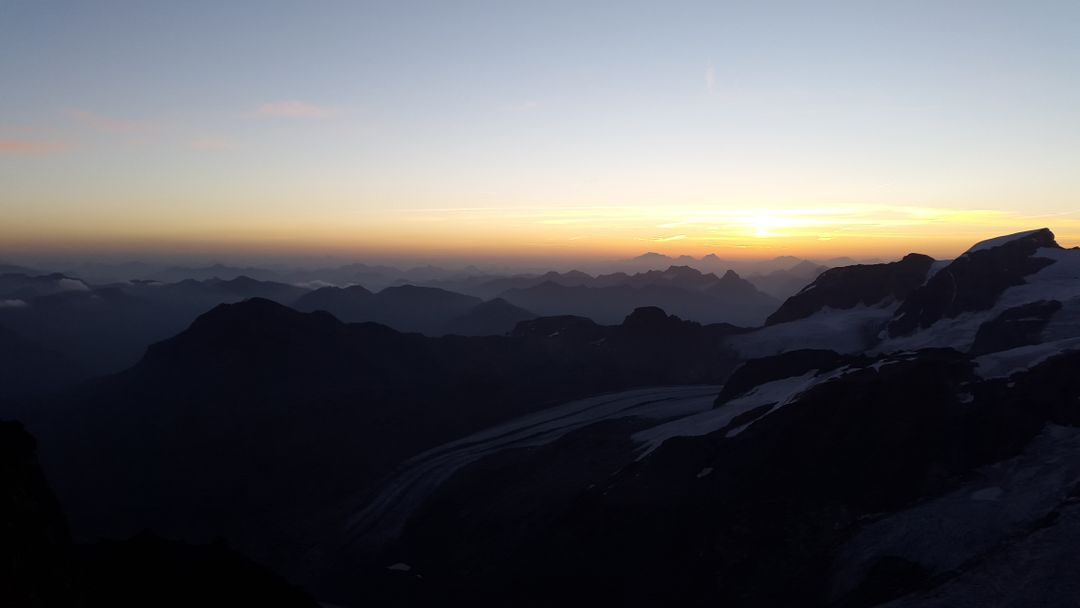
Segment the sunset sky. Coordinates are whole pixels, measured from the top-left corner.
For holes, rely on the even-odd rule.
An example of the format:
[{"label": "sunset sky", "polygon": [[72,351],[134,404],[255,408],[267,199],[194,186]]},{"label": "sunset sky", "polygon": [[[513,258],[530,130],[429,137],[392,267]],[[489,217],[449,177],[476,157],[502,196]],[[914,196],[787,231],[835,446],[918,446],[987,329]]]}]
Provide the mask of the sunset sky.
[{"label": "sunset sky", "polygon": [[0,0],[0,260],[45,253],[120,252],[130,257],[180,252],[507,259],[626,256],[651,250],[674,254],[737,256],[891,256],[914,250],[951,257],[981,238],[1048,225],[1066,246],[1080,243],[1080,1],[648,2],[140,2]]}]

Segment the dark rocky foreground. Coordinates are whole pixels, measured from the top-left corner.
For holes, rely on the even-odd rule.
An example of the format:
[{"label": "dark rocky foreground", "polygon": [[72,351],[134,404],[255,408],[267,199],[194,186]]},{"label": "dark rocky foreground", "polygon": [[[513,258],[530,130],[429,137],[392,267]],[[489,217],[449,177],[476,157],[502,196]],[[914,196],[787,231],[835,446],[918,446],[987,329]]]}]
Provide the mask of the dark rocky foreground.
[{"label": "dark rocky foreground", "polygon": [[24,608],[174,606],[231,606],[252,605],[313,608],[319,605],[299,589],[230,549],[224,542],[199,546],[163,540],[147,533],[123,542],[106,542],[72,545],[63,513],[36,461],[34,438],[17,423],[0,421],[0,605]]}]

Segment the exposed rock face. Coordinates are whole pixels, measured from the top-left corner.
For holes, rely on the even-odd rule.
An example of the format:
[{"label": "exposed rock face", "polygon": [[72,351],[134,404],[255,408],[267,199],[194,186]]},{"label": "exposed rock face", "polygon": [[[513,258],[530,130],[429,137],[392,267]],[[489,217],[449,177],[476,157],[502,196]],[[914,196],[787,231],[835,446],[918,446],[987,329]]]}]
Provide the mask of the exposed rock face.
[{"label": "exposed rock face", "polygon": [[975,355],[1000,351],[1039,343],[1041,333],[1053,315],[1063,308],[1061,302],[1053,300],[1030,303],[1008,309],[995,318],[980,325],[970,352]]},{"label": "exposed rock face", "polygon": [[965,312],[985,310],[992,307],[1000,294],[1010,287],[1023,284],[1025,277],[1035,273],[1054,262],[1035,256],[1039,248],[1060,249],[1051,231],[1043,228],[1000,243],[991,243],[984,247],[977,246],[954,261],[932,277],[927,283],[910,294],[897,311],[894,320],[887,326],[890,337],[907,335],[921,328],[928,328],[941,318],[953,318]]},{"label": "exposed rock face", "polygon": [[73,605],[74,593],[69,551],[69,537],[63,514],[44,477],[36,459],[36,441],[18,422],[0,421],[0,603],[9,606],[24,606],[29,608]]},{"label": "exposed rock face", "polygon": [[886,264],[861,265],[833,268],[825,271],[811,284],[785,302],[766,322],[770,325],[805,318],[825,308],[848,309],[861,305],[874,306],[889,300],[898,302],[906,299],[910,293],[923,284],[934,262],[933,258],[919,254],[909,254],[900,261]]}]

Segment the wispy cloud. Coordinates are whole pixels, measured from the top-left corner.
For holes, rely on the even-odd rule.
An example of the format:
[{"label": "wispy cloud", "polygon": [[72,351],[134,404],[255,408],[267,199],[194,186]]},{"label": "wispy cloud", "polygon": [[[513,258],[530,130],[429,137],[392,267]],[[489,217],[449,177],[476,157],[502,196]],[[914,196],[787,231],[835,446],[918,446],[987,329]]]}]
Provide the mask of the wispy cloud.
[{"label": "wispy cloud", "polygon": [[661,243],[664,242],[669,242],[683,240],[687,238],[687,235],[683,234],[679,234],[671,236],[663,237],[654,237],[648,238],[644,237],[638,238],[638,240]]},{"label": "wispy cloud", "polygon": [[148,131],[157,128],[156,124],[148,121],[123,119],[107,116],[80,109],[66,111],[67,116],[81,125],[96,131],[112,133],[132,133]]},{"label": "wispy cloud", "polygon": [[19,139],[0,139],[0,154],[9,155],[36,155],[53,153],[67,150],[70,146],[66,142],[43,141],[38,141]]},{"label": "wispy cloud", "polygon": [[312,119],[333,117],[339,113],[337,109],[298,100],[283,100],[264,103],[256,109],[253,115],[260,118]]}]

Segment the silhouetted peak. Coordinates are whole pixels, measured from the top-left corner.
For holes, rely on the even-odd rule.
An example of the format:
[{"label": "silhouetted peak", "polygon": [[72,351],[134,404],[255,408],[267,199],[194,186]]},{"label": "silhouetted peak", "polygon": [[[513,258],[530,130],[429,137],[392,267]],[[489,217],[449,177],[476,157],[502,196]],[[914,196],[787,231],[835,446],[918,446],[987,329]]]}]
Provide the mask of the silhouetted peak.
[{"label": "silhouetted peak", "polygon": [[667,322],[668,316],[666,312],[659,307],[651,306],[637,308],[624,319],[623,326],[630,328],[634,327],[653,326],[661,325]]},{"label": "silhouetted peak", "polygon": [[1056,241],[1055,236],[1051,230],[1045,227],[1039,229],[1015,233],[985,240],[976,244],[967,251],[965,255],[1003,247],[1022,248],[1032,252],[1039,248],[1050,248],[1061,249],[1060,245]]},{"label": "silhouetted peak", "polygon": [[900,260],[900,263],[909,264],[919,264],[932,263],[936,260],[928,255],[917,253],[909,253]]},{"label": "silhouetted peak", "polygon": [[671,265],[664,272],[664,274],[675,275],[699,275],[702,273],[696,269],[686,265]]},{"label": "silhouetted peak", "polygon": [[303,313],[268,299],[256,297],[229,304],[220,304],[197,318],[187,330],[178,336],[201,334],[216,334],[220,332],[253,331],[268,329],[276,332],[298,327],[324,327],[330,325],[341,325],[341,322],[328,313],[322,312]]},{"label": "silhouetted peak", "polygon": [[824,267],[808,260],[803,260],[788,270],[788,271],[796,274],[817,271]]},{"label": "silhouetted peak", "polygon": [[826,270],[809,285],[783,303],[780,308],[767,319],[766,324],[770,325],[805,318],[826,308],[847,310],[860,305],[871,306],[887,301],[903,301],[924,282],[934,262],[933,258],[920,254],[910,254],[900,261],[884,264],[841,266]]},{"label": "silhouetted peak", "polygon": [[740,274],[739,276],[733,269],[728,269],[721,278],[721,280],[726,281],[730,281],[741,280]]}]

